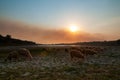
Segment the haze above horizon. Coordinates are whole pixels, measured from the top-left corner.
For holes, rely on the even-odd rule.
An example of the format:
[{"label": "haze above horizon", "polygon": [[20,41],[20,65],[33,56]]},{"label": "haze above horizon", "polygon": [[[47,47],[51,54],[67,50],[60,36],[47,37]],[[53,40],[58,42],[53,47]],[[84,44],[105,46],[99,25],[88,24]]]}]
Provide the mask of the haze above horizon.
[{"label": "haze above horizon", "polygon": [[[120,37],[120,0],[0,0],[0,34],[7,35],[5,34],[9,34],[14,37],[22,39],[31,40],[40,43],[57,43],[68,42],[85,41],[102,40],[106,40],[119,39]],[[70,25],[74,25],[76,26],[71,29],[77,29],[73,31],[74,30],[69,31],[70,29]]]}]

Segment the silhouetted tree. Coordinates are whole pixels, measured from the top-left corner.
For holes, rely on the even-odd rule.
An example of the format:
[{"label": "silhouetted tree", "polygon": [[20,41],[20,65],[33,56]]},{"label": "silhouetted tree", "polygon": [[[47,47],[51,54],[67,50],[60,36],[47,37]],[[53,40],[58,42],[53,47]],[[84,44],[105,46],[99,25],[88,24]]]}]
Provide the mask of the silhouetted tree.
[{"label": "silhouetted tree", "polygon": [[7,40],[8,39],[11,39],[11,35],[6,35]]}]

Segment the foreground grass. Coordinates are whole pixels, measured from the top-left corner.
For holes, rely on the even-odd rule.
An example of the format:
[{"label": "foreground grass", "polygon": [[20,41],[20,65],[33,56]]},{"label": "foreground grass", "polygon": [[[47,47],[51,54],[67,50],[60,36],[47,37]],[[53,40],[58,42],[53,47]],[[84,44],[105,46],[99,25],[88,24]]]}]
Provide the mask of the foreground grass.
[{"label": "foreground grass", "polygon": [[19,64],[15,62],[13,63],[11,63],[11,65],[6,63],[6,64],[3,65],[5,66],[0,66],[0,80],[119,80],[120,78],[120,65],[101,64],[94,64],[82,63],[78,63],[62,64],[61,66],[61,64],[53,66],[52,65],[54,65],[53,63],[51,66],[44,65],[36,64],[33,62],[20,62]]},{"label": "foreground grass", "polygon": [[[5,54],[0,54],[1,57],[2,55],[0,62],[0,80],[120,80],[120,59],[119,60],[120,54],[120,50],[115,48],[110,49],[104,53],[90,56],[92,55],[86,57],[86,60],[82,61],[74,62],[69,59],[70,58],[68,54],[64,54],[67,52],[59,50],[59,52],[53,48],[47,48],[47,50],[43,48],[36,48],[34,49],[30,49],[30,52],[36,56],[32,61],[28,61],[10,62],[2,62],[2,59]],[[6,51],[2,52],[0,53],[6,53],[4,52]]]}]

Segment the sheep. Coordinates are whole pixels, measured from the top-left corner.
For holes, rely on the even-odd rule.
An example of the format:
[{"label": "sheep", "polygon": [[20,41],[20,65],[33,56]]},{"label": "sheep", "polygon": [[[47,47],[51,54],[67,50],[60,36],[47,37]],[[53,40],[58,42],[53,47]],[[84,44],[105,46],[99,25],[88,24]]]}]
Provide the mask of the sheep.
[{"label": "sheep", "polygon": [[32,58],[32,55],[31,55],[29,50],[24,48],[20,48],[22,49],[13,50],[15,51],[10,52],[5,60],[5,61],[9,61],[7,60],[11,61],[15,60],[16,61],[21,59],[32,60],[33,56]]},{"label": "sheep", "polygon": [[97,51],[96,51],[92,49],[79,49],[79,51],[86,55],[92,55],[97,54]]},{"label": "sheep", "polygon": [[92,47],[91,50],[93,50],[97,52],[98,53],[100,53],[104,51],[105,49],[101,47]]},{"label": "sheep", "polygon": [[15,60],[15,61],[19,59],[19,53],[16,51],[12,51],[12,53],[11,51],[5,59],[5,61],[11,61]]},{"label": "sheep", "polygon": [[72,50],[70,51],[71,61],[74,57],[84,59],[86,57],[79,51],[75,50]]},{"label": "sheep", "polygon": [[82,53],[86,55],[93,55],[99,53],[97,51],[91,48],[90,50],[90,48],[82,47],[80,48],[75,48],[74,50],[80,51]]},{"label": "sheep", "polygon": [[20,48],[22,49],[18,49],[17,52],[19,53],[19,57],[20,55],[21,57],[26,59],[27,60],[32,60],[33,57],[32,56],[29,50],[25,48]]}]

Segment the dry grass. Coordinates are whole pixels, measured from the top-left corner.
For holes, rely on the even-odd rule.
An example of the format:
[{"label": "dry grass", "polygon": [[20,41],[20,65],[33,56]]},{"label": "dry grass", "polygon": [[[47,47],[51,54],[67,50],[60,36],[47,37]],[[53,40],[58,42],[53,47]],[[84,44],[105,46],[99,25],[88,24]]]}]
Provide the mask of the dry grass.
[{"label": "dry grass", "polygon": [[[32,51],[32,48],[31,51],[32,55],[34,51],[40,53],[36,55],[35,55],[32,61],[28,61],[10,62],[2,62],[2,58],[1,57],[0,70],[0,80],[119,80],[120,78],[120,58],[120,52],[119,47],[107,47],[107,50],[101,52],[101,51],[96,54],[92,55],[87,55],[85,60],[81,61],[77,61],[75,62],[70,60],[70,56],[68,52],[69,49],[72,49],[70,48],[65,49],[63,48],[49,48],[41,50]],[[77,49],[89,49],[92,47],[77,47]]]}]

